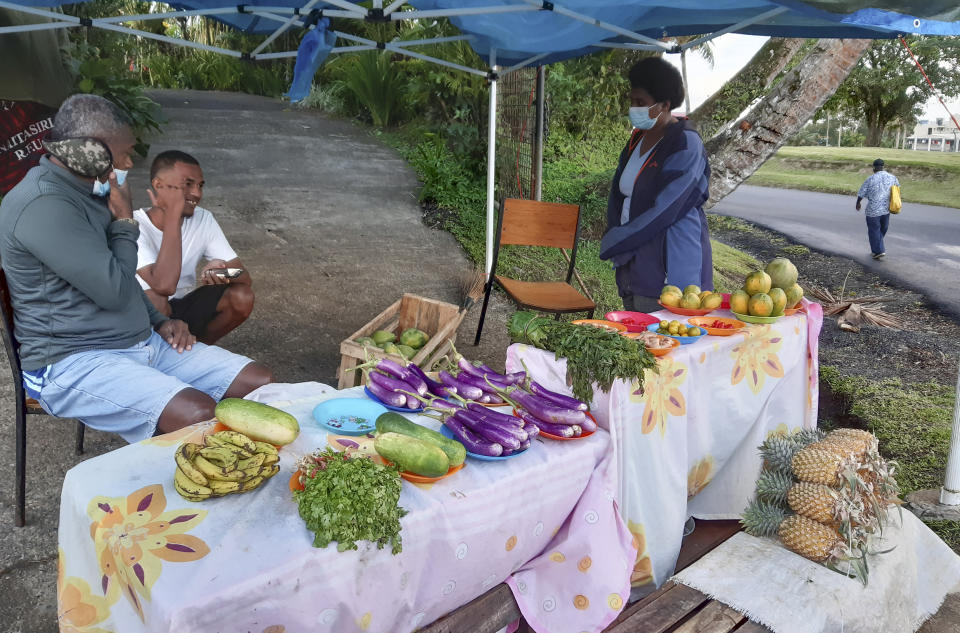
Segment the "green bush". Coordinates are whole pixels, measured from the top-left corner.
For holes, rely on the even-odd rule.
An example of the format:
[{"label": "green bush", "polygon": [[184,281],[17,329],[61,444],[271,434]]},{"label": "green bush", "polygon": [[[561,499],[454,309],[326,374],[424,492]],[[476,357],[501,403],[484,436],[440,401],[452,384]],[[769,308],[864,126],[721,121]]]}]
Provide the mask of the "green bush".
[{"label": "green bush", "polygon": [[401,64],[392,64],[388,53],[368,51],[354,55],[348,59],[343,84],[344,88],[367,110],[375,126],[386,127],[399,117],[403,93],[405,89],[405,80]]}]

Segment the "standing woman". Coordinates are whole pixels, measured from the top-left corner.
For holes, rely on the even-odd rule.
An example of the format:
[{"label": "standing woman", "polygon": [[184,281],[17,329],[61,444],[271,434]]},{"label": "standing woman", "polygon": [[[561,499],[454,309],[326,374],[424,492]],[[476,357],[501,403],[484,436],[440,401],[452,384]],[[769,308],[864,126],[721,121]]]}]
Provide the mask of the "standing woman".
[{"label": "standing woman", "polygon": [[712,254],[706,217],[702,207],[707,198],[710,169],[701,138],[686,119],[678,120],[670,111],[683,102],[684,89],[680,72],[660,57],[649,57],[635,64],[630,71],[630,120],[634,129],[628,144],[621,154],[608,199],[607,230],[601,241],[600,258],[611,260],[616,271],[616,282],[626,310],[648,312],[659,309],[657,301],[664,284],[681,287],[693,284],[712,291]]}]

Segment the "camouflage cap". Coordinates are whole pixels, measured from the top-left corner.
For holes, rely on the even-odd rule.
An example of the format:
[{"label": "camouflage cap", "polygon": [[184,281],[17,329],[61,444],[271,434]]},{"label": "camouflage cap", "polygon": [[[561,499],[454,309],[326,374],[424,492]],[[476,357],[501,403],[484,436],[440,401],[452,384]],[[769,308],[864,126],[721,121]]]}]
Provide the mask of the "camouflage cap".
[{"label": "camouflage cap", "polygon": [[90,137],[80,137],[58,140],[43,140],[45,150],[58,159],[69,169],[80,176],[92,178],[101,177],[109,172],[112,168],[112,155],[108,146],[101,140]]}]

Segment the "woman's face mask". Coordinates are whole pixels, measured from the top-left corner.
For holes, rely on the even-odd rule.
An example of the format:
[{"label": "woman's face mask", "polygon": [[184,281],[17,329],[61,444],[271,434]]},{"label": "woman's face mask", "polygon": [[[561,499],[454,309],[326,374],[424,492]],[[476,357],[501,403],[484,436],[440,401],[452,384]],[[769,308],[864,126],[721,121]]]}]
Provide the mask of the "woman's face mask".
[{"label": "woman's face mask", "polygon": [[650,109],[655,106],[650,106],[646,107],[629,107],[629,115],[630,121],[634,128],[642,130],[649,130],[655,125],[662,111],[655,117],[651,117],[649,113]]}]

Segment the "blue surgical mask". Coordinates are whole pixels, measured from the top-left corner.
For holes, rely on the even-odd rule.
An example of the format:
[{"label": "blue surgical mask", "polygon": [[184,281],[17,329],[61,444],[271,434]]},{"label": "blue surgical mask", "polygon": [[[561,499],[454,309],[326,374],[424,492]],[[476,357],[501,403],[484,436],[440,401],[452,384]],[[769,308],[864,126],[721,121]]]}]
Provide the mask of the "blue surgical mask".
[{"label": "blue surgical mask", "polygon": [[633,127],[642,130],[650,130],[655,124],[659,117],[659,113],[657,117],[651,118],[649,114],[650,107],[629,107],[629,115],[630,121]]},{"label": "blue surgical mask", "polygon": [[98,179],[94,179],[92,190],[93,196],[104,197],[108,197],[110,193],[110,185],[109,181],[102,182]]},{"label": "blue surgical mask", "polygon": [[123,186],[125,182],[128,172],[128,170],[123,170],[114,168],[113,172],[116,176],[118,184],[118,186]]}]

